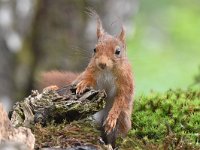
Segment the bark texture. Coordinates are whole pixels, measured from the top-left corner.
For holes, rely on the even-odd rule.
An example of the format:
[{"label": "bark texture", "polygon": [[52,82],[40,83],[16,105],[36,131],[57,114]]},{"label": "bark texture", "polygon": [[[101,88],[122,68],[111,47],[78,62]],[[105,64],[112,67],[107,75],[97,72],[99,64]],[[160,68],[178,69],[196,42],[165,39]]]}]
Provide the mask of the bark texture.
[{"label": "bark texture", "polygon": [[41,94],[37,91],[32,91],[32,94],[23,101],[16,103],[10,113],[10,117],[11,121],[14,126],[22,126],[31,127],[31,124],[39,123],[45,125],[53,121],[57,123],[62,123],[65,119],[65,121],[70,122],[74,120],[80,120],[92,115],[102,109],[104,105],[104,99],[106,95],[104,91],[96,91],[92,89],[88,89],[83,93],[79,95],[75,93],[76,89],[74,85],[69,85],[57,90],[44,89]]},{"label": "bark texture", "polygon": [[24,150],[28,150],[26,149],[32,150],[34,149],[35,139],[35,138],[30,129],[24,127],[14,128],[11,123],[8,117],[6,112],[3,109],[3,107],[0,103],[0,149],[9,148],[7,149],[15,147],[17,149]]}]

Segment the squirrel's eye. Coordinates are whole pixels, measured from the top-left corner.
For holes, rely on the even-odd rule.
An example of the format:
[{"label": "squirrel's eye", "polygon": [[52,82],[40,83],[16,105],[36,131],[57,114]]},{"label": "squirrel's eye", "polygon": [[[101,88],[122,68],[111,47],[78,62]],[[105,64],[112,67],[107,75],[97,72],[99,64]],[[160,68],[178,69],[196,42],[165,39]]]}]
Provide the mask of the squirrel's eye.
[{"label": "squirrel's eye", "polygon": [[96,48],[95,47],[93,51],[94,51],[95,54],[96,52]]},{"label": "squirrel's eye", "polygon": [[119,53],[121,52],[119,47],[117,47],[115,51],[115,54],[117,55],[121,54]]}]

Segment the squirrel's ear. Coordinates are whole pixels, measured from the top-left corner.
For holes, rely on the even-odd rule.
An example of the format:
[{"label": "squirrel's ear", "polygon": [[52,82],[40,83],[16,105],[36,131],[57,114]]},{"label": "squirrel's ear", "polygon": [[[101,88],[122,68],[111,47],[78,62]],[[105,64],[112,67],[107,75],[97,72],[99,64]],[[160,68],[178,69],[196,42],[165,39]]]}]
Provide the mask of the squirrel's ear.
[{"label": "squirrel's ear", "polygon": [[125,30],[123,26],[122,27],[121,32],[119,36],[118,35],[119,40],[123,43],[125,43]]},{"label": "squirrel's ear", "polygon": [[102,23],[99,17],[97,19],[97,36],[98,40],[104,33],[104,30],[102,26]]}]

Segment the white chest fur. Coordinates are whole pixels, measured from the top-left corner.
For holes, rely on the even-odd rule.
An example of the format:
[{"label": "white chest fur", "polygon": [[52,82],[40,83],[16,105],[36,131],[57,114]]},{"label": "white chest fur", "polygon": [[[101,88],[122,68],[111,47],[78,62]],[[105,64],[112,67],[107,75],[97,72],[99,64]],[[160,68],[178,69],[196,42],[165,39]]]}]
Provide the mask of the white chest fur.
[{"label": "white chest fur", "polygon": [[96,86],[97,84],[96,89],[98,89],[103,90],[103,88],[106,92],[108,100],[109,99],[113,99],[116,93],[116,78],[111,71],[107,70],[102,70],[101,73],[100,71],[98,75],[97,73],[97,76],[96,81],[97,82]]},{"label": "white chest fur", "polygon": [[96,83],[96,87],[94,88],[102,90],[104,89],[107,95],[106,101],[106,105],[105,108],[98,112],[93,115],[94,118],[97,124],[98,123],[99,125],[103,125],[102,124],[107,116],[107,115],[109,111],[112,106],[116,93],[116,78],[111,71],[107,70],[103,70],[97,74]]}]

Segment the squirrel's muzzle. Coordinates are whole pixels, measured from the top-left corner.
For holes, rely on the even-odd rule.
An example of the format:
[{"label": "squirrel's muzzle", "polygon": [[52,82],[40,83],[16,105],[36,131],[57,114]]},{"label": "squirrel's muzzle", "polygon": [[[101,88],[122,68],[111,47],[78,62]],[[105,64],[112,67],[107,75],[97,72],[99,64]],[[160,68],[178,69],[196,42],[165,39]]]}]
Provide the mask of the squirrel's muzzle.
[{"label": "squirrel's muzzle", "polygon": [[99,66],[101,69],[105,69],[106,67],[106,63],[100,63]]},{"label": "squirrel's muzzle", "polygon": [[97,67],[101,70],[107,69],[111,69],[113,67],[113,63],[112,63],[111,59],[110,59],[106,56],[102,56],[98,58],[96,58],[96,63]]}]

